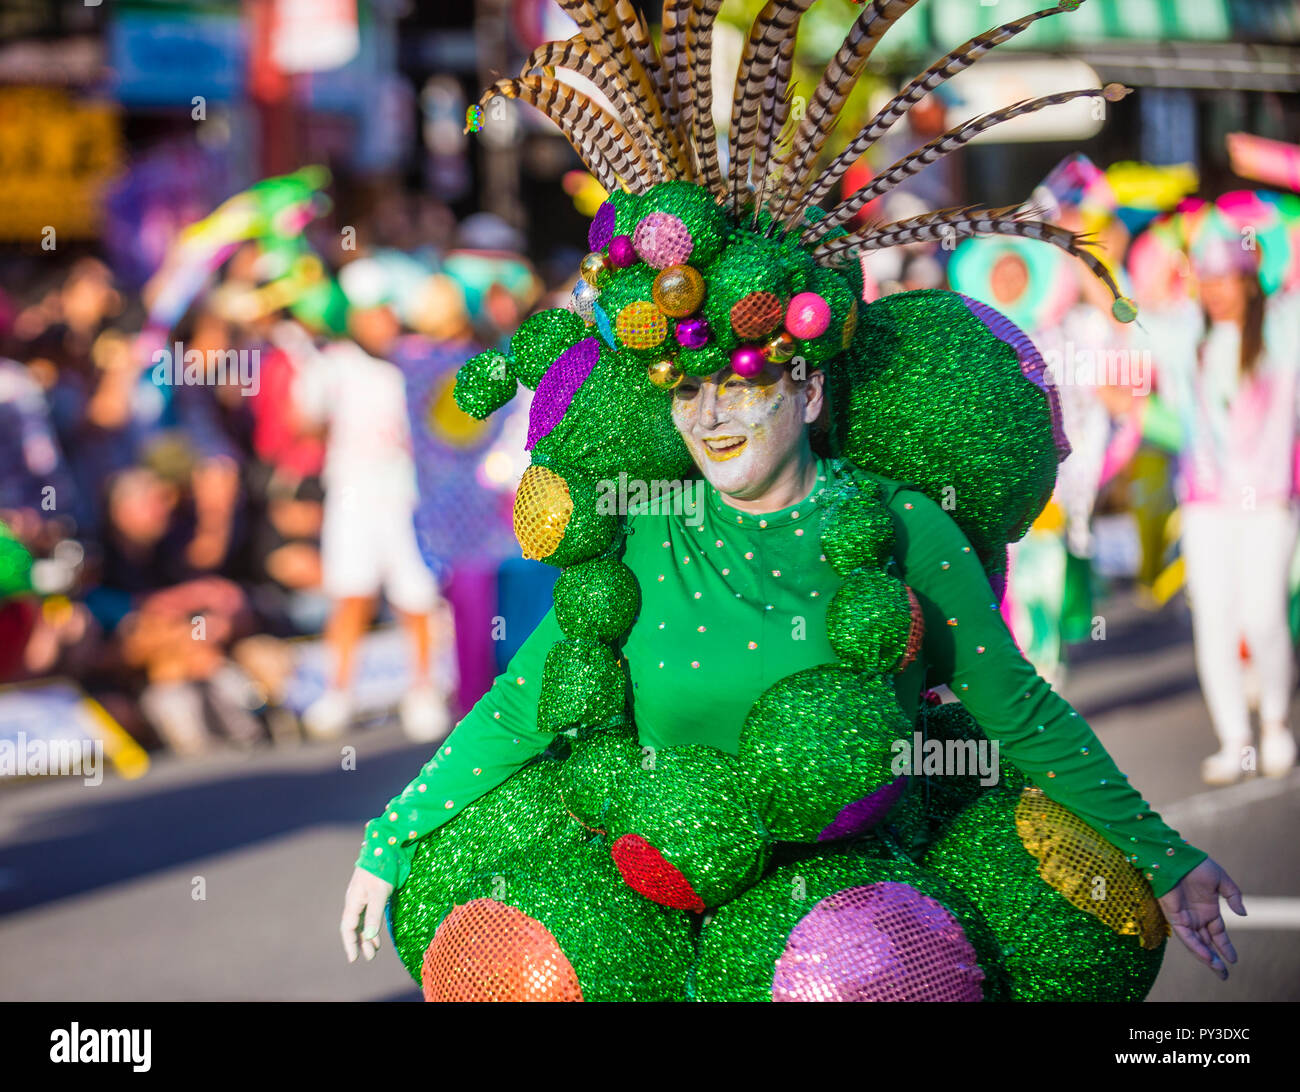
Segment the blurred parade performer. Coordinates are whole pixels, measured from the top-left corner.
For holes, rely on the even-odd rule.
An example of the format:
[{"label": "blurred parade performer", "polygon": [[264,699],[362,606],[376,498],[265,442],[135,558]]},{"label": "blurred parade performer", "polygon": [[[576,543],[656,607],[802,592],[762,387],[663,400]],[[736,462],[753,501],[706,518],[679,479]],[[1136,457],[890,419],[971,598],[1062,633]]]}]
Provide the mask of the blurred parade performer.
[{"label": "blurred parade performer", "polygon": [[[373,958],[386,920],[403,961],[429,1000],[1133,1000],[1151,989],[1170,929],[1219,976],[1234,959],[1218,900],[1244,915],[1239,891],[1221,867],[1162,823],[1081,719],[1020,656],[998,614],[1006,551],[1044,504],[1069,446],[1042,356],[1008,317],[953,292],[900,292],[862,307],[861,251],[960,234],[1004,234],[1052,242],[1085,262],[1113,293],[1119,320],[1136,312],[1081,236],[1021,212],[964,208],[848,231],[863,203],[1001,119],[1083,97],[1118,102],[1128,91],[1117,84],[1048,96],[962,124],[827,210],[818,205],[867,147],[854,147],[820,176],[818,151],[867,56],[856,44],[880,37],[907,4],[866,7],[821,84],[786,153],[772,138],[783,130],[798,11],[771,4],[755,19],[739,69],[725,176],[707,98],[687,124],[686,92],[713,87],[709,11],[681,35],[681,4],[666,4],[662,59],[640,24],[604,0],[575,6],[583,42],[546,43],[518,79],[500,79],[470,111],[468,129],[496,94],[525,100],[557,122],[609,194],[592,219],[571,307],[531,315],[508,342],[465,361],[455,384],[457,405],[479,420],[506,406],[522,383],[534,391],[514,526],[523,553],[559,568],[552,609],[449,740],[366,827],[339,927],[348,958]],[[988,779],[965,785],[897,747],[930,734],[992,752]],[[614,115],[550,76],[527,75],[537,65],[597,74],[609,89]],[[945,58],[880,111],[897,118],[954,65]],[[1059,7],[969,41],[956,55],[971,60]],[[960,701],[937,705],[931,688],[942,684]]]},{"label": "blurred parade performer", "polygon": [[[1114,363],[1126,360],[1127,332],[1111,315],[1107,289],[1094,277],[1082,275],[1066,255],[1028,240],[980,238],[963,241],[954,252],[949,270],[952,287],[998,309],[1029,332],[1041,351],[1061,405],[1063,426],[1072,451],[1060,466],[1053,496],[1022,540],[1009,545],[1008,591],[1002,611],[1027,659],[1054,685],[1061,685],[1065,674],[1064,641],[1086,639],[1091,622],[1092,514],[1102,481],[1102,468],[1111,429],[1109,382],[1128,377],[1112,375]],[[1123,230],[1114,217],[1114,200],[1102,172],[1084,156],[1075,153],[1062,161],[1033,192],[1032,205],[1067,231],[1103,232],[1102,259],[1124,252]]]},{"label": "blurred parade performer", "polygon": [[412,523],[417,496],[402,372],[387,359],[402,330],[390,304],[386,281],[370,263],[357,262],[342,271],[340,280],[352,306],[347,321],[352,338],[332,343],[300,374],[294,396],[303,418],[329,426],[324,470],[325,496],[321,544],[322,584],[335,603],[325,634],[335,660],[328,690],[304,712],[304,726],[310,735],[329,739],[343,733],[354,713],[351,695],[357,648],[372,618],[381,589],[399,617],[412,645],[412,686],[400,704],[400,720],[409,738],[430,741],[441,739],[448,729],[448,713],[431,680],[432,638],[430,617],[438,599],[435,581],[421,557]]},{"label": "blurred parade performer", "polygon": [[[1243,637],[1248,647],[1258,695],[1260,726],[1259,769],[1268,776],[1284,776],[1295,763],[1296,745],[1287,722],[1293,679],[1293,650],[1288,620],[1288,575],[1297,538],[1297,444],[1300,404],[1300,296],[1282,291],[1269,296],[1260,282],[1261,250],[1212,210],[1190,248],[1198,300],[1166,312],[1151,332],[1158,354],[1160,400],[1177,416],[1181,436],[1180,473],[1183,557],[1192,612],[1197,671],[1221,749],[1203,762],[1203,778],[1210,784],[1231,784],[1252,768],[1249,683],[1239,650]],[[1159,423],[1159,406],[1148,408],[1149,428]]]}]

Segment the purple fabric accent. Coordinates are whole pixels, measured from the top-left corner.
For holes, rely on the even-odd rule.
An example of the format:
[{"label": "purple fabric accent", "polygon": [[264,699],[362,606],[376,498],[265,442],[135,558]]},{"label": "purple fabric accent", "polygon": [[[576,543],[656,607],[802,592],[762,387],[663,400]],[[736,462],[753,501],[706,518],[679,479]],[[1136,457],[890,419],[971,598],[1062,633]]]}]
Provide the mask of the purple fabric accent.
[{"label": "purple fabric accent", "polygon": [[615,224],[615,209],[611,202],[605,201],[598,209],[589,227],[588,240],[591,252],[602,252],[609,244],[613,237]]},{"label": "purple fabric accent", "polygon": [[877,825],[894,806],[902,796],[907,784],[907,775],[901,775],[893,781],[865,797],[852,802],[845,806],[830,824],[818,834],[818,842],[831,841],[855,836],[864,833]]},{"label": "purple fabric accent", "polygon": [[563,352],[546,371],[537,386],[530,410],[526,449],[531,451],[537,442],[546,436],[559,424],[577,391],[590,374],[599,358],[599,340],[593,337],[584,339]]},{"label": "purple fabric accent", "polygon": [[1048,377],[1045,361],[1028,335],[1002,313],[970,297],[957,293],[970,311],[981,320],[993,335],[1013,348],[1017,355],[1022,374],[1044,392],[1049,403],[1054,441],[1059,461],[1063,461],[1072,451],[1065,433],[1058,393]]},{"label": "purple fabric accent", "polygon": [[975,951],[951,911],[904,882],[884,881],[845,889],[821,899],[791,930],[784,950],[775,967],[772,989],[772,1001],[809,1002],[947,1001],[982,1001],[984,976]]},{"label": "purple fabric accent", "polygon": [[455,629],[458,678],[457,696],[460,715],[466,714],[490,688],[498,672],[496,662],[496,642],[490,639],[493,617],[498,614],[497,563],[485,564],[466,561],[452,566],[450,579],[444,590],[444,595],[452,609]]},{"label": "purple fabric accent", "polygon": [[990,584],[995,595],[995,599],[1000,605],[1005,599],[1008,582],[1009,560],[1009,551],[1002,571],[995,571],[989,575]]}]

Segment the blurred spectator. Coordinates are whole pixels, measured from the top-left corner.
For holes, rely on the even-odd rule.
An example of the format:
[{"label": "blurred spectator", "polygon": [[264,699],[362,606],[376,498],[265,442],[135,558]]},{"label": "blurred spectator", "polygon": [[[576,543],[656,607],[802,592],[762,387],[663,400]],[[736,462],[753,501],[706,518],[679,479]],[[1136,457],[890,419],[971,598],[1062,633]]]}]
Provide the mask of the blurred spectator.
[{"label": "blurred spectator", "polygon": [[412,645],[414,684],[401,703],[400,718],[409,737],[426,741],[441,739],[449,727],[447,709],[431,683],[432,636],[429,620],[438,598],[434,579],[419,553],[413,522],[417,491],[402,372],[388,360],[402,329],[390,305],[389,285],[380,264],[361,259],[345,267],[341,280],[352,306],[348,324],[353,338],[336,341],[302,368],[296,388],[296,402],[305,419],[328,426],[324,472],[325,498],[321,542],[322,584],[335,603],[325,633],[335,659],[330,688],[304,713],[304,725],[310,734],[328,738],[343,733],[353,714],[351,692],[357,647],[371,619],[381,590],[399,617]]}]

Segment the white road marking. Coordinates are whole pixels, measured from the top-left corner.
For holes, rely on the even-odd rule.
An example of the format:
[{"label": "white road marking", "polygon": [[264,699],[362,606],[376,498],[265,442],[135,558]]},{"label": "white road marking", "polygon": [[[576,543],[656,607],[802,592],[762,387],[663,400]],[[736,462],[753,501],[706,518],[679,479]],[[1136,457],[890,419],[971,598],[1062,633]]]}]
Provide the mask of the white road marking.
[{"label": "white road marking", "polygon": [[1249,929],[1256,930],[1300,929],[1300,898],[1251,896],[1243,895],[1247,916],[1243,918],[1225,908],[1222,914],[1230,932]]},{"label": "white road marking", "polygon": [[1278,778],[1254,777],[1238,784],[1200,793],[1157,810],[1162,818],[1172,827],[1179,829],[1185,824],[1212,819],[1221,814],[1239,809],[1269,798],[1293,792],[1300,788],[1300,767],[1285,777]]}]

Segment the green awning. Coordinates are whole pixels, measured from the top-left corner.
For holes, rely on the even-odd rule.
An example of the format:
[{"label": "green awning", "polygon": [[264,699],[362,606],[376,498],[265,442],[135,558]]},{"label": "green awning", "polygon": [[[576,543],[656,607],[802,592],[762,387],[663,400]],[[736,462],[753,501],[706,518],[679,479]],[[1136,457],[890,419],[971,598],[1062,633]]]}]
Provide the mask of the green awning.
[{"label": "green awning", "polygon": [[[1233,40],[1233,6],[1229,0],[1084,0],[1078,9],[1038,21],[1000,49],[1021,49],[1050,51],[1107,42],[1162,41],[1208,42]],[[932,44],[943,50],[996,26],[1014,20],[1044,7],[1040,0],[996,0],[990,4],[979,0],[922,0],[923,14],[928,23]]]}]

